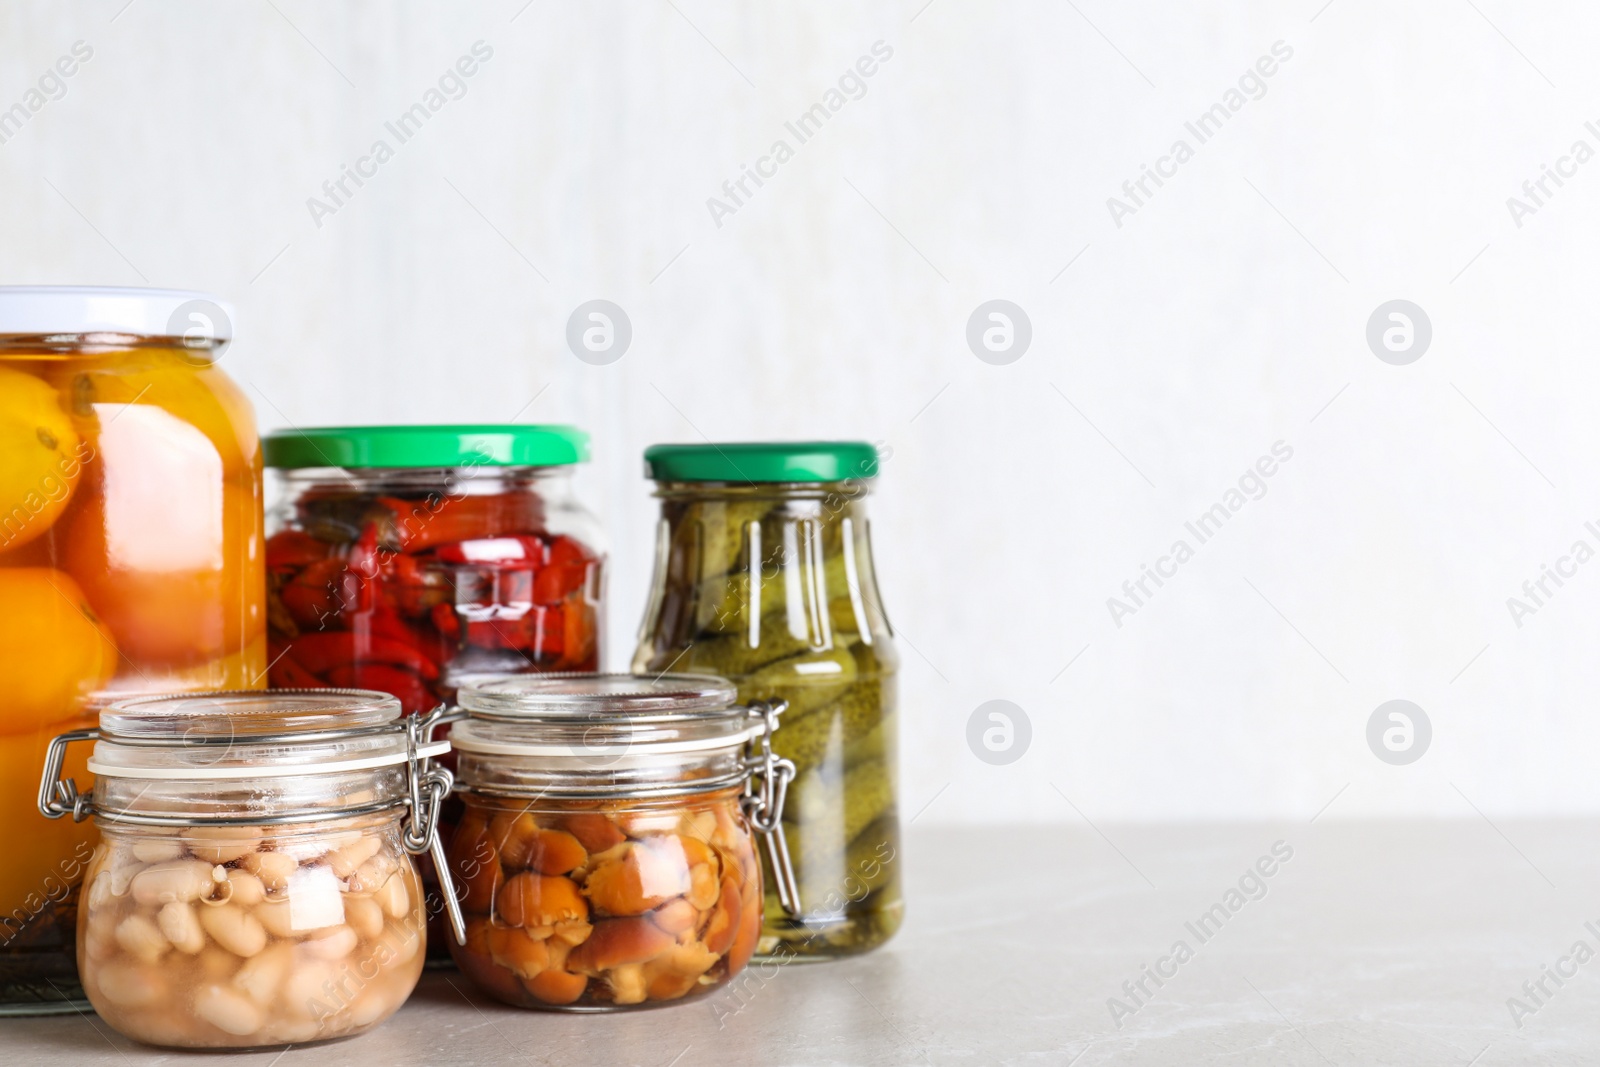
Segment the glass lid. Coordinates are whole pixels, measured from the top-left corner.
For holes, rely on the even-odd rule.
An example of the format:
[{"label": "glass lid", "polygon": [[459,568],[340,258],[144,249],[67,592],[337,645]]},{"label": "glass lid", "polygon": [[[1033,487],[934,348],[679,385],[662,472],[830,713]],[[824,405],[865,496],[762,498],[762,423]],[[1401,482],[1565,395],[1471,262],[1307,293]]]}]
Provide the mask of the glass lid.
[{"label": "glass lid", "polygon": [[330,689],[321,690],[226,691],[176,695],[156,695],[124,699],[106,706],[98,716],[102,737],[131,743],[189,738],[240,738],[288,733],[309,734],[376,726],[393,721],[400,715],[400,704],[393,696],[375,691]]},{"label": "glass lid", "polygon": [[[398,700],[385,692],[347,689],[233,691],[143,696],[116,701],[100,711],[98,736],[88,769],[97,774],[121,777],[181,779],[276,777],[364,770],[403,763],[412,755]],[[441,741],[417,747],[418,757],[442,754],[449,746]]]},{"label": "glass lid", "polygon": [[727,718],[738,693],[732,683],[718,676],[697,674],[665,674],[653,676],[616,673],[553,673],[533,675],[500,676],[491,680],[465,682],[458,691],[458,704],[474,719],[507,722],[524,722],[547,718],[560,722],[576,716],[621,717],[630,722],[657,721],[687,717]]},{"label": "glass lid", "polygon": [[765,732],[765,720],[736,702],[737,690],[731,682],[713,675],[679,674],[648,675],[559,673],[509,676],[463,683],[456,696],[464,719],[453,727],[449,743],[460,755],[457,780],[464,788],[527,795],[638,795],[684,788],[718,788],[744,781],[749,772],[743,758],[747,743]]}]

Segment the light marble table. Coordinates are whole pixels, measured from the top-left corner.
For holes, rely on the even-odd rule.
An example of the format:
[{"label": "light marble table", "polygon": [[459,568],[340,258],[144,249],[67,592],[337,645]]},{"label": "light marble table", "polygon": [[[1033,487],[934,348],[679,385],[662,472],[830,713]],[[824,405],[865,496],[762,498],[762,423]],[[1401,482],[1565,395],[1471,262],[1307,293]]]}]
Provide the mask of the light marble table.
[{"label": "light marble table", "polygon": [[[521,1012],[493,1005],[454,974],[430,974],[401,1013],[370,1035],[327,1046],[231,1056],[160,1053],[131,1044],[87,1016],[0,1020],[0,1065],[177,1063],[402,1065],[546,1063],[554,1065],[851,1064],[1411,1065],[1600,1064],[1600,958],[1580,964],[1570,953],[1579,940],[1599,951],[1600,870],[1595,823],[1338,823],[1326,819],[1315,824],[1042,828],[917,830],[906,848],[909,912],[905,929],[887,948],[863,958],[829,965],[790,965],[748,982],[741,995],[638,1013],[576,1017]],[[1558,983],[1541,970],[1547,966],[1576,974]],[[1513,1020],[1512,997],[1530,1009]],[[1145,967],[1167,974],[1158,986]]]}]

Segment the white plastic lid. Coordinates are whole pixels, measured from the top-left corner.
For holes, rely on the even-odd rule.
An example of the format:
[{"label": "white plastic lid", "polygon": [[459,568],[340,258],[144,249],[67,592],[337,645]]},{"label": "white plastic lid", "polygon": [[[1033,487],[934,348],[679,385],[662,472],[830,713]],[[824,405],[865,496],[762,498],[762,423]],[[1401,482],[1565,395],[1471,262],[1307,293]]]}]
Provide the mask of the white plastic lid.
[{"label": "white plastic lid", "polygon": [[0,335],[65,335],[107,333],[146,337],[174,337],[187,339],[192,345],[223,344],[233,339],[233,306],[210,294],[194,291],[146,288],[66,286],[0,286]]}]

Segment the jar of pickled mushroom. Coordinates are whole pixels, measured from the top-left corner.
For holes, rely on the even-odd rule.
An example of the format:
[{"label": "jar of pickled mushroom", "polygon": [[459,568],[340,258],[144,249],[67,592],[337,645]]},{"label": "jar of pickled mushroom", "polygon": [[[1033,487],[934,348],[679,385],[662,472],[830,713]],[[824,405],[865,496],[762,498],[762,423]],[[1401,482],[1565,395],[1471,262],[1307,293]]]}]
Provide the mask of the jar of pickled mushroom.
[{"label": "jar of pickled mushroom", "polygon": [[[449,772],[430,763],[449,743],[430,739],[440,716],[404,717],[390,694],[353,690],[300,690],[159,696],[122,700],[101,711],[98,728],[62,734],[50,747],[39,796],[39,810],[50,818],[94,816],[101,838],[87,864],[77,945],[82,982],[96,1013],[123,1035],[151,1045],[188,1048],[244,1048],[310,1042],[362,1033],[391,1015],[409,996],[424,966],[425,913],[414,853],[437,851],[437,807],[450,788]],[[94,740],[89,767],[98,777],[90,793],[60,777],[66,749],[76,740]]]},{"label": "jar of pickled mushroom", "polygon": [[869,950],[890,938],[901,923],[895,679],[898,662],[875,576],[865,498],[878,473],[878,454],[865,442],[778,442],[652,446],[644,455],[661,504],[652,588],[632,669],[643,674],[666,669],[711,672],[733,680],[743,701],[782,699],[789,705],[772,746],[798,768],[782,822],[798,883],[800,908],[791,908],[769,890],[760,953],[786,959],[842,956]]},{"label": "jar of pickled mushroom", "polygon": [[762,880],[753,834],[764,833],[780,875],[789,871],[777,825],[792,767],[771,753],[770,740],[782,704],[736,707],[734,687],[724,679],[691,675],[599,675],[523,677],[463,685],[453,738],[465,811],[450,848],[451,869],[465,918],[466,941],[449,945],[460,969],[489,996],[518,1007],[597,1011],[688,1000],[716,990],[744,968],[757,944],[761,923]]},{"label": "jar of pickled mushroom", "polygon": [[565,426],[381,426],[279,431],[265,438],[266,465],[278,471],[280,497],[270,515],[266,556],[272,685],[283,687],[352,686],[390,691],[412,713],[452,700],[458,679],[466,674],[596,670],[600,662],[602,623],[602,553],[597,522],[571,493],[574,466],[587,459],[587,434]]},{"label": "jar of pickled mushroom", "polygon": [[[6,861],[0,868],[0,1014],[81,1008],[73,951],[78,889],[91,848],[90,827],[45,821],[37,811],[32,780],[52,736],[92,715],[106,701],[134,693],[264,686],[267,662],[262,557],[261,459],[250,402],[215,364],[232,336],[227,308],[204,294],[147,289],[0,287],[0,692],[0,816],[8,827]],[[75,752],[73,774],[85,774]]]}]

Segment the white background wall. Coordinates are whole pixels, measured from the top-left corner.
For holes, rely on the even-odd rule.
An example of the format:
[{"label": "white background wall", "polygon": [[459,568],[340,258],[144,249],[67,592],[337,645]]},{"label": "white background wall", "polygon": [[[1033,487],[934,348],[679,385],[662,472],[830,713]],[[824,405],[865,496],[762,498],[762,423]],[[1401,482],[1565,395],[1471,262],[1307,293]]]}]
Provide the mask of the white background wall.
[{"label": "white background wall", "polygon": [[[421,4],[10,0],[0,8],[0,108],[10,107],[79,39],[94,56],[0,151],[0,282],[160,285],[212,289],[238,304],[238,338],[223,363],[255,399],[262,427],[372,421],[573,421],[596,438],[581,489],[612,531],[610,661],[626,663],[646,589],[653,506],[639,469],[642,447],[660,440],[857,436],[893,446],[873,507],[882,584],[904,653],[904,804],[927,821],[1297,817],[1380,815],[1509,816],[1600,811],[1594,760],[1600,738],[1600,562],[1587,566],[1518,629],[1505,602],[1598,519],[1595,344],[1600,161],[1588,164],[1519,228],[1505,202],[1600,119],[1599,12],[1579,2],[1308,0],[1239,3],[711,2]],[[1115,626],[1104,603],[1280,439],[1294,457],[1138,614]],[[795,158],[719,228],[705,204],[880,39],[894,56]],[[1145,207],[1116,227],[1105,201],[1158,156],[1280,39],[1294,55]],[[343,208],[316,226],[306,200],[356,158],[480,39],[494,56]],[[1433,746],[1417,764],[1388,767],[1366,747],[1367,716],[1392,697],[1417,701],[1433,721]],[[590,367],[565,348],[567,315],[596,296],[625,307],[635,338],[620,363]],[[1016,701],[1032,719],[1032,748],[1009,767],[979,763],[964,740],[968,715],[994,697]],[[1380,363],[1363,336],[1372,310],[1394,297],[1416,301],[1433,321],[1432,347],[1409,367]],[[969,314],[993,297],[1018,302],[1033,322],[1031,349],[1006,367],[980,363],[963,339]]]}]

